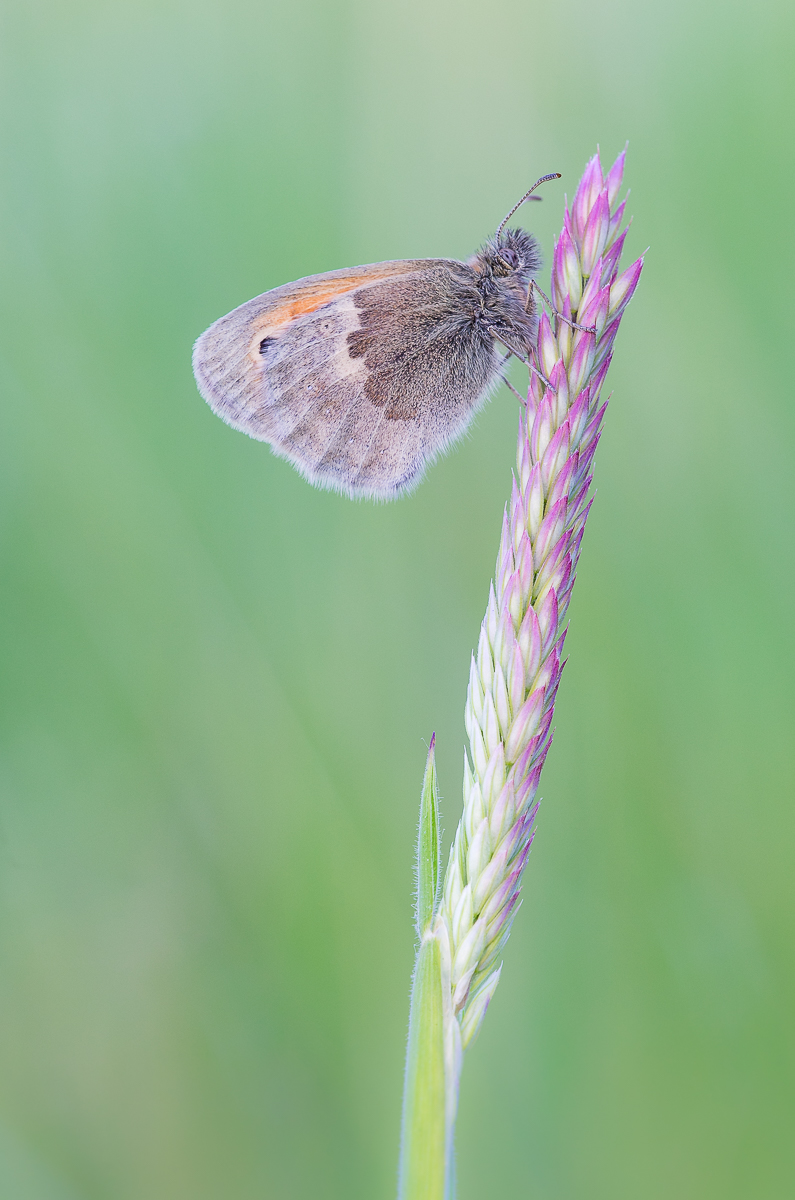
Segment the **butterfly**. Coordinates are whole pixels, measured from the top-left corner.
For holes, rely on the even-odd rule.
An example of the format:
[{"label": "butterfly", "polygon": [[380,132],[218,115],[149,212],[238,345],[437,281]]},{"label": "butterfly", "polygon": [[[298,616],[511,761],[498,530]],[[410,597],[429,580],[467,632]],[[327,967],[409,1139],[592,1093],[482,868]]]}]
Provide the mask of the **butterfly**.
[{"label": "butterfly", "polygon": [[466,431],[473,417],[504,376],[504,363],[513,354],[529,364],[538,328],[532,287],[542,261],[535,237],[520,228],[506,229],[507,222],[539,185],[560,175],[541,178],[509,212],[492,238],[466,262],[446,258],[391,261],[328,272],[285,284],[254,298],[215,322],[196,342],[192,363],[199,390],[212,409],[229,425],[271,445],[274,453],[291,461],[311,483],[355,496],[392,499],[417,486],[427,466]]}]

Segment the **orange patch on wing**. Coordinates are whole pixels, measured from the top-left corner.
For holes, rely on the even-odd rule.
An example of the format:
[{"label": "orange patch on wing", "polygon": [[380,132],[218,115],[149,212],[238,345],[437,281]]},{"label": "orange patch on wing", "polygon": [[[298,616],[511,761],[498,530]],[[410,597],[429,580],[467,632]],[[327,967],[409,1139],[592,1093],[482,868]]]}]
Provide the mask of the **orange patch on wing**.
[{"label": "orange patch on wing", "polygon": [[330,281],[318,280],[302,289],[299,295],[293,299],[287,299],[280,305],[271,309],[251,322],[251,327],[255,332],[249,356],[253,361],[257,358],[256,348],[260,340],[267,335],[277,333],[299,317],[314,312],[328,302],[348,293],[365,284],[376,282],[400,274],[393,269],[387,271],[348,275]]},{"label": "orange patch on wing", "polygon": [[289,319],[291,320],[314,311],[329,301],[354,289],[364,280],[360,277],[343,285],[342,281],[335,287],[326,287],[321,290],[313,291],[313,294],[304,295],[284,306],[289,313]]}]

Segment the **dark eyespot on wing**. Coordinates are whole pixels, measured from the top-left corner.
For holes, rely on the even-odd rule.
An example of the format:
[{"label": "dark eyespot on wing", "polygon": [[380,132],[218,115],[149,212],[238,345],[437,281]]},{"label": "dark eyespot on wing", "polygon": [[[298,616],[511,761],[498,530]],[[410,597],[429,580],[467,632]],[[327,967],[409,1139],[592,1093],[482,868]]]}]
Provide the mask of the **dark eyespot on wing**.
[{"label": "dark eyespot on wing", "polygon": [[259,344],[259,354],[263,356],[265,355],[268,349],[276,340],[276,338],[264,337]]}]

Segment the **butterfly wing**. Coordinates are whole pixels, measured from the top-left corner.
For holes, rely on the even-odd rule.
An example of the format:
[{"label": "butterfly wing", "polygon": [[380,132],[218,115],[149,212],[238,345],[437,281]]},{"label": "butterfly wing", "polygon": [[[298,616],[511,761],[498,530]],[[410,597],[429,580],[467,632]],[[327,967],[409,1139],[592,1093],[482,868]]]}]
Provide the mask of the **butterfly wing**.
[{"label": "butterfly wing", "polygon": [[392,498],[419,482],[426,465],[463,431],[498,375],[500,358],[491,339],[475,329],[471,316],[476,298],[471,267],[451,260],[410,260],[369,265],[312,277],[259,296],[215,323],[195,344],[194,369],[200,390],[212,408],[230,424],[271,445],[276,453],[289,459],[311,482],[351,494]]}]

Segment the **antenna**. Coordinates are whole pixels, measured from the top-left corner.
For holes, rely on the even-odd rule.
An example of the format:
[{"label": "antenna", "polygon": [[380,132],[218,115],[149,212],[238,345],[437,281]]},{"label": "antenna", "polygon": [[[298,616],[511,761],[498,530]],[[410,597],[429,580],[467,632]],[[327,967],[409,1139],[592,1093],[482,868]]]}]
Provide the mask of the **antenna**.
[{"label": "antenna", "polygon": [[[521,205],[531,197],[533,192],[542,184],[548,181],[561,178],[560,173],[553,173],[541,177],[509,212],[501,223],[496,233],[495,240],[498,244],[502,230],[513,215],[521,206]],[[532,197],[535,199],[541,199],[541,197]]]}]

